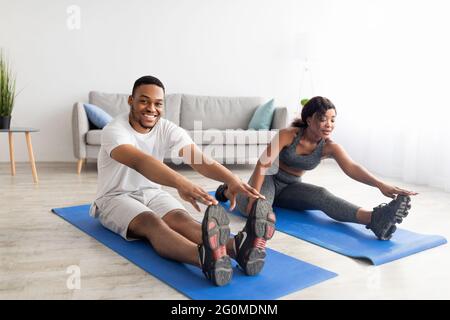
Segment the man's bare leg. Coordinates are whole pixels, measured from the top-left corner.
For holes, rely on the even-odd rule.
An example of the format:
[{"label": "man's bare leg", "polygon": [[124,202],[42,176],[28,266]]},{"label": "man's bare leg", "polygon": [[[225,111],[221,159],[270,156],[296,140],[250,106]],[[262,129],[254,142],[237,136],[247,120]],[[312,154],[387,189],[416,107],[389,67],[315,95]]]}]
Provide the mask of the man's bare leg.
[{"label": "man's bare leg", "polygon": [[167,223],[153,213],[151,212],[143,212],[132,220],[128,228],[128,236],[135,238],[146,238],[151,244],[157,253],[163,257],[190,264],[200,267],[198,248],[196,244],[169,227]]},{"label": "man's bare leg", "polygon": [[[202,235],[201,224],[197,221],[184,210],[176,209],[168,213],[162,218],[164,222],[166,222],[169,227],[191,241],[197,244],[202,244]],[[234,237],[231,237],[228,241],[226,246],[227,250],[227,254],[234,259],[236,255],[235,252]]]},{"label": "man's bare leg", "polygon": [[180,209],[176,209],[171,211],[164,215],[162,219],[170,228],[196,244],[202,244],[202,235],[201,224],[197,221],[184,210]]}]

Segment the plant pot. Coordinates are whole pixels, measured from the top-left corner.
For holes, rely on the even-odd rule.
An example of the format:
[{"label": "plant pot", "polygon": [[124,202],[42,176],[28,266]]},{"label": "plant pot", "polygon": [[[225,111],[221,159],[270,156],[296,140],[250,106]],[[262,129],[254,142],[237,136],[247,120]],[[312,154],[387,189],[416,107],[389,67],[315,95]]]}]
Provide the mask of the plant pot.
[{"label": "plant pot", "polygon": [[0,129],[10,129],[11,116],[0,116]]}]

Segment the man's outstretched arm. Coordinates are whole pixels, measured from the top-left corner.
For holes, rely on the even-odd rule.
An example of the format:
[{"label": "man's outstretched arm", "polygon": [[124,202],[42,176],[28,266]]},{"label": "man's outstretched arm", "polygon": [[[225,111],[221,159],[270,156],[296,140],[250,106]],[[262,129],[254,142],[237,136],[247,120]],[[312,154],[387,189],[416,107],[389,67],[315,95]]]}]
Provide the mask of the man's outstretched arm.
[{"label": "man's outstretched arm", "polygon": [[159,160],[143,152],[131,145],[127,144],[123,144],[115,148],[111,152],[111,158],[133,169],[141,174],[148,179],[159,184],[171,187],[176,188],[182,199],[189,202],[199,211],[200,211],[197,201],[206,205],[217,204],[216,200],[200,187],[192,183],[183,176],[175,171]]},{"label": "man's outstretched arm", "polygon": [[246,183],[242,182],[239,177],[233,174],[232,172],[216,161],[208,157],[194,144],[190,144],[180,149],[179,155],[183,158],[184,162],[189,165],[195,170],[204,176],[227,184],[229,193],[231,194],[230,205],[230,209],[234,209],[237,194],[242,193],[251,198],[265,198],[258,191]]}]

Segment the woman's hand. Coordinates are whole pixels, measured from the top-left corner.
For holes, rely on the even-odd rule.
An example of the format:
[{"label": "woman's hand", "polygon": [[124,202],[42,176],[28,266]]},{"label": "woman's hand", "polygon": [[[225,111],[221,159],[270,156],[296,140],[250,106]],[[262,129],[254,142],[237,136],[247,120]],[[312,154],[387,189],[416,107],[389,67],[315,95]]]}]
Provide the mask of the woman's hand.
[{"label": "woman's hand", "polygon": [[239,193],[243,194],[249,198],[249,202],[251,200],[255,201],[255,199],[261,198],[265,199],[265,197],[261,194],[254,188],[252,187],[248,184],[241,181],[241,180],[237,178],[232,181],[227,183],[227,186],[228,192],[227,196],[230,201],[230,210],[234,210],[236,203],[236,198]]},{"label": "woman's hand", "polygon": [[383,183],[379,186],[379,189],[383,195],[394,199],[396,195],[408,195],[408,196],[412,195],[416,195],[418,194],[417,192],[405,190],[395,186],[390,185]]}]

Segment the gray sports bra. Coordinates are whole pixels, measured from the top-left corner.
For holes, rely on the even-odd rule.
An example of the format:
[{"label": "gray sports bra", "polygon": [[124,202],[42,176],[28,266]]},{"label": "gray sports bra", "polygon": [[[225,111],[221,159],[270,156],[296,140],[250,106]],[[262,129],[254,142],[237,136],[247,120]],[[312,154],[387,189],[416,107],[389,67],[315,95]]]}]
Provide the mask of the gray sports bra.
[{"label": "gray sports bra", "polygon": [[311,154],[305,155],[301,155],[296,153],[296,148],[304,132],[304,128],[300,128],[292,143],[288,146],[284,147],[279,154],[279,160],[288,166],[294,168],[304,170],[311,170],[318,166],[321,160],[323,147],[326,140],[321,139],[317,146]]}]

